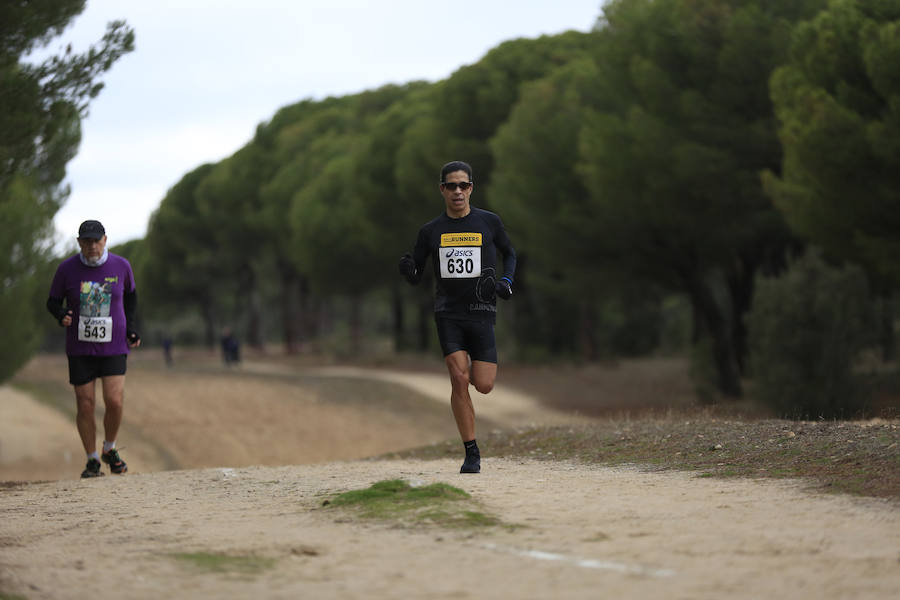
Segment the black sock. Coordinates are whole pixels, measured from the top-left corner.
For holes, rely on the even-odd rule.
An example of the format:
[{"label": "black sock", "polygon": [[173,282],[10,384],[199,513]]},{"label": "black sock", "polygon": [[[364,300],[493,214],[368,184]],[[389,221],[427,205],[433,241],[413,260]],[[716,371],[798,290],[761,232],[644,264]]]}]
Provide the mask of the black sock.
[{"label": "black sock", "polygon": [[478,446],[475,439],[463,443],[467,454],[474,453],[479,454]]}]

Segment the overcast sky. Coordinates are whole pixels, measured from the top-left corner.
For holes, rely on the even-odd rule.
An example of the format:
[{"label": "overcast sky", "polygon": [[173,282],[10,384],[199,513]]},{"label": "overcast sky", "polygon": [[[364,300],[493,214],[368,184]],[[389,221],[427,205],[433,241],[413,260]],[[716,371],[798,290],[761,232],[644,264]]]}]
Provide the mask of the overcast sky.
[{"label": "overcast sky", "polygon": [[91,104],[89,116],[83,122],[83,140],[77,157],[69,164],[67,180],[73,192],[55,219],[58,247],[73,248],[78,226],[85,219],[100,219],[106,227],[110,245],[145,236],[149,218],[170,187],[196,166],[228,157],[250,140],[258,123],[268,121],[279,108],[303,99],[345,95],[393,83],[444,80],[460,67],[474,63],[503,41],[571,30],[590,31],[601,11],[602,0],[458,0],[452,3],[417,0],[374,2],[367,0],[257,0],[249,2],[218,0],[160,0],[156,1],[88,0],[86,10],[47,49],[54,52],[70,41],[79,52],[101,39],[108,21],[125,20],[136,32],[136,50],[122,58],[104,78],[105,88]]}]

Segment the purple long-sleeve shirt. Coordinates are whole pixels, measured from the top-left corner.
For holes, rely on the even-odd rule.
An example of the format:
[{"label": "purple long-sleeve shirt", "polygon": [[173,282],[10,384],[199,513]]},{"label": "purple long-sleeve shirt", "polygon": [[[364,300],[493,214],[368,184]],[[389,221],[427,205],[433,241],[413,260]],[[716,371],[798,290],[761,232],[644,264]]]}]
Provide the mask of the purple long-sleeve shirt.
[{"label": "purple long-sleeve shirt", "polygon": [[59,265],[50,288],[50,297],[63,298],[67,308],[73,311],[73,324],[66,329],[66,353],[71,356],[107,356],[127,354],[129,350],[126,334],[126,320],[122,295],[136,291],[133,273],[129,260],[109,252],[107,261],[102,265],[94,267],[84,265],[77,254],[65,260]]}]

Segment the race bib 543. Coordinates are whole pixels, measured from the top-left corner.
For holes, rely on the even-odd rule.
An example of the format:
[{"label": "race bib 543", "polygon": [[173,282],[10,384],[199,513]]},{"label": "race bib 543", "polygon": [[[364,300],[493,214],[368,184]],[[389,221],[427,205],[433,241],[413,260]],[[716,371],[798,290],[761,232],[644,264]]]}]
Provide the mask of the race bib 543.
[{"label": "race bib 543", "polygon": [[79,316],[78,339],[85,342],[107,343],[112,341],[112,317],[93,317]]}]

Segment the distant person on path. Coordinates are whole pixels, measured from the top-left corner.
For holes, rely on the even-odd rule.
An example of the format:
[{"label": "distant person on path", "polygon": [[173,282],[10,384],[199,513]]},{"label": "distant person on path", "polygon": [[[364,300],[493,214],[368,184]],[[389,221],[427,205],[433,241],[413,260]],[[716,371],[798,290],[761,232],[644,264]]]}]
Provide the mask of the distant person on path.
[{"label": "distant person on path", "polygon": [[172,351],[173,341],[171,337],[167,335],[163,337],[162,344],[164,356],[165,363],[167,367],[172,367],[174,362],[173,359]]},{"label": "distant person on path", "polygon": [[239,343],[237,339],[230,328],[226,327],[223,331],[221,342],[224,363],[226,367],[240,363],[240,350]]},{"label": "distant person on path", "polygon": [[[116,447],[117,435],[122,421],[126,367],[129,350],[141,344],[136,321],[137,293],[131,265],[125,258],[108,252],[106,248],[107,237],[103,225],[94,219],[82,223],[78,232],[79,253],[63,261],[58,267],[50,288],[47,308],[66,331],[66,350],[68,361],[69,381],[74,387],[77,408],[76,425],[87,456],[87,465],[80,477],[85,478],[102,476],[101,460],[109,465],[111,473],[124,474],[128,465],[122,460]],[[100,377],[105,409],[102,455],[97,453],[95,413],[95,380]]]},{"label": "distant person on path", "polygon": [[[451,382],[451,407],[465,450],[465,458],[460,473],[480,473],[480,456],[475,433],[475,413],[469,390],[470,382],[481,393],[488,394],[493,388],[497,372],[497,351],[494,332],[497,295],[505,300],[511,298],[516,262],[516,254],[499,217],[495,213],[469,206],[474,185],[471,166],[464,162],[454,161],[442,166],[439,187],[445,203],[445,211],[421,228],[412,253],[402,256],[399,265],[400,272],[412,285],[420,282],[429,255],[435,274],[435,315],[437,330]],[[497,275],[497,251],[503,256],[503,274]]]}]

